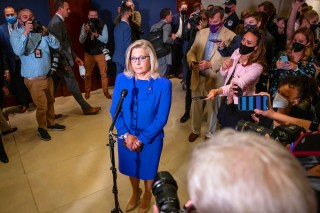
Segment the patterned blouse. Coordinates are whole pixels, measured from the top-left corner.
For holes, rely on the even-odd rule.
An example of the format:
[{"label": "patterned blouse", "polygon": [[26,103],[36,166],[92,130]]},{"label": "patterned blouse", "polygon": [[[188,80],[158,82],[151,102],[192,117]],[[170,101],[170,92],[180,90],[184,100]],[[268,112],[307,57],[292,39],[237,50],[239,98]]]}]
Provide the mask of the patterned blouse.
[{"label": "patterned blouse", "polygon": [[298,68],[299,69],[294,70],[278,69],[276,65],[276,63],[279,59],[280,56],[278,56],[273,58],[271,69],[270,67],[268,75],[269,77],[269,92],[272,98],[278,89],[279,83],[281,80],[289,76],[308,76],[309,78],[313,78],[315,74],[315,69],[313,65],[313,58],[311,57],[305,62],[299,60],[297,64]]}]

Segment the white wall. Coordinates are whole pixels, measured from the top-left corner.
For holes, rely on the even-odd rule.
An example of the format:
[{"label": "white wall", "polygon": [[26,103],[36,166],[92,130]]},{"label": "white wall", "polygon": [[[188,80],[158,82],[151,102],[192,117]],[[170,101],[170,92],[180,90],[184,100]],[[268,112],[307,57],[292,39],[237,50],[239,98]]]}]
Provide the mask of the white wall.
[{"label": "white wall", "polygon": [[[291,9],[292,0],[268,0],[274,4],[277,10],[277,14],[287,17],[289,16]],[[236,11],[239,16],[244,9],[254,10],[257,10],[257,6],[261,3],[265,1],[266,0],[237,0],[237,7]],[[205,7],[206,8],[209,4],[225,6],[222,4],[226,1],[224,0],[202,0],[202,2]],[[313,6],[315,10],[319,13],[320,13],[320,0],[306,0],[306,1],[309,5]]]}]

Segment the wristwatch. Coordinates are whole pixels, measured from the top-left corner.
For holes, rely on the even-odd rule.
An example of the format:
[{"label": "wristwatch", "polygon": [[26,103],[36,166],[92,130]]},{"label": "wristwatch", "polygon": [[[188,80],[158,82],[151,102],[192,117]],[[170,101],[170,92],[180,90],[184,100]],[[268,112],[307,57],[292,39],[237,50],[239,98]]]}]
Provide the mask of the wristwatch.
[{"label": "wristwatch", "polygon": [[129,133],[128,132],[123,135],[123,139],[126,140],[128,137]]}]

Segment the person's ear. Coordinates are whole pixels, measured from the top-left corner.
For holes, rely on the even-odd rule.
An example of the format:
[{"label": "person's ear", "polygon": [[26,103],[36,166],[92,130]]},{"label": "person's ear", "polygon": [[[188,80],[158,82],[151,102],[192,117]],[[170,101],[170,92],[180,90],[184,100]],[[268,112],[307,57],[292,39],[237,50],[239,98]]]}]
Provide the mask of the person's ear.
[{"label": "person's ear", "polygon": [[257,23],[257,27],[260,28],[261,24],[261,21],[258,21]]}]

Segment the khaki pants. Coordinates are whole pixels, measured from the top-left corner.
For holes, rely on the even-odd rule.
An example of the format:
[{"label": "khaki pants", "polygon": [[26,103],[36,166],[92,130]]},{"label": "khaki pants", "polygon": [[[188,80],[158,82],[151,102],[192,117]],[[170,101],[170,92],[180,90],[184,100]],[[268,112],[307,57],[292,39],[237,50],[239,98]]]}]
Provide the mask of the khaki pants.
[{"label": "khaki pants", "polygon": [[24,78],[24,82],[30,93],[33,101],[37,108],[36,111],[36,117],[38,124],[39,128],[47,129],[47,126],[51,126],[55,124],[54,117],[54,101],[55,103],[54,92],[53,81],[51,77],[48,78],[45,76],[41,77],[32,79]]},{"label": "khaki pants", "polygon": [[87,53],[85,53],[84,58],[84,64],[86,72],[85,75],[85,90],[86,92],[90,92],[91,90],[91,79],[93,70],[96,63],[97,63],[99,70],[101,78],[101,81],[102,89],[104,93],[108,91],[108,80],[106,72],[107,72],[107,62],[105,61],[105,57],[103,54],[95,55],[91,55]]},{"label": "khaki pants", "polygon": [[[200,134],[201,130],[201,126],[203,119],[204,109],[204,105],[207,110],[207,123],[205,133],[206,137],[210,137],[215,133],[217,124],[217,116],[220,104],[220,97],[218,96],[213,100],[209,100],[205,101],[201,100],[194,100],[192,101],[191,110],[191,114],[192,132],[195,134]],[[192,97],[199,96],[207,96],[208,92],[205,88],[205,77],[200,76],[198,88],[197,86],[196,90],[191,91],[192,95]]]}]

